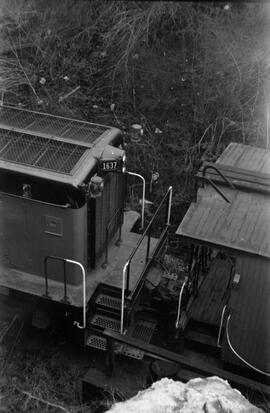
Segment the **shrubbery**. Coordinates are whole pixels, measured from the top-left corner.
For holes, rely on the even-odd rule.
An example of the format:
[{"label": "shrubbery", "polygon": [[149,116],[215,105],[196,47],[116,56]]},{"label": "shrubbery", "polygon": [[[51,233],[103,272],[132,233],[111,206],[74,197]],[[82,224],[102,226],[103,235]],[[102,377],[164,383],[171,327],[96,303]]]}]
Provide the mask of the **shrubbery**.
[{"label": "shrubbery", "polygon": [[[0,91],[5,102],[25,107],[117,126],[127,132],[133,123],[141,123],[144,129],[143,142],[128,147],[130,170],[144,174],[149,184],[152,171],[158,171],[161,177],[152,198],[159,198],[170,184],[174,186],[173,218],[177,226],[192,196],[195,171],[205,153],[217,156],[230,141],[235,141],[269,147],[269,133],[267,110],[269,103],[269,5],[256,3],[206,3],[188,2],[90,0],[2,0],[0,12],[1,43],[0,70]],[[77,412],[88,411],[88,407],[80,406],[74,383],[77,373],[71,365],[61,365],[57,375],[47,358],[35,357],[29,361],[14,356],[5,368],[9,377],[20,374],[19,381],[24,392],[13,385],[6,385],[6,393],[2,395],[3,405],[1,411],[50,411],[53,402],[70,407],[56,410]],[[63,98],[76,89],[69,97]]]},{"label": "shrubbery", "polygon": [[[144,174],[149,182],[152,171],[159,171],[161,179],[156,191],[157,196],[171,184],[175,187],[174,203],[184,205],[191,199],[194,170],[205,152],[218,155],[230,141],[235,141],[263,146],[268,146],[266,110],[268,105],[269,51],[267,41],[269,21],[268,5],[184,2],[94,1],[63,0],[59,1],[31,0],[7,0],[2,13],[2,21],[1,89],[5,91],[4,100],[22,104],[28,107],[118,126],[127,132],[132,123],[141,123],[145,131],[143,141],[130,150],[130,169]],[[79,90],[59,103],[59,98],[74,90],[79,85]]]}]

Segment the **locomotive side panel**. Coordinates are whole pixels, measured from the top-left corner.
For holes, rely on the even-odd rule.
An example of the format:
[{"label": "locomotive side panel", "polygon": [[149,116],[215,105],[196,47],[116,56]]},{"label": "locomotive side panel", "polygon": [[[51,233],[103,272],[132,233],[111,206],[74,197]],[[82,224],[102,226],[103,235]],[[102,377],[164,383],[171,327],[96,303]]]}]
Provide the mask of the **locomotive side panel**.
[{"label": "locomotive side panel", "polygon": [[[33,274],[40,277],[44,277],[44,259],[48,256],[56,256],[73,260],[78,261],[85,266],[87,261],[86,252],[87,241],[86,224],[86,206],[78,209],[72,209],[65,206],[59,206],[7,194],[2,194],[1,199],[2,228],[1,233],[1,261],[5,268],[17,270]],[[49,258],[47,271],[49,278],[60,281],[63,281],[63,263]],[[82,281],[80,270],[69,263],[66,268],[67,280],[68,284],[80,284]]]}]

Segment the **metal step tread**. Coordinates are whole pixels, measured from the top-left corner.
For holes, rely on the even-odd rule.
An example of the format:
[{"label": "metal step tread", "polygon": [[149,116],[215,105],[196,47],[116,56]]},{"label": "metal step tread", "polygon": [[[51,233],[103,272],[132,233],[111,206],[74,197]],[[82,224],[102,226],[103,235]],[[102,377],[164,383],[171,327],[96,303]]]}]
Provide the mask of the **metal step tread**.
[{"label": "metal step tread", "polygon": [[116,310],[120,310],[121,308],[121,298],[114,297],[108,294],[104,293],[100,293],[97,297],[95,301],[96,306],[97,305],[100,305],[104,307],[109,308]]},{"label": "metal step tread", "polygon": [[104,329],[111,329],[111,330],[119,332],[120,330],[120,320],[106,316],[107,315],[98,314],[94,314],[94,315],[91,320],[90,323],[91,326],[98,327]]},{"label": "metal step tread", "polygon": [[[131,337],[146,343],[149,343],[154,333],[157,322],[153,321],[155,320],[150,320],[140,319],[128,330],[127,334]],[[144,357],[145,352],[125,344],[123,344],[122,347],[121,353],[127,356],[140,360]]]},{"label": "metal step tread", "polygon": [[[156,322],[147,320],[140,320],[135,324],[133,325],[127,333],[130,336],[146,343],[149,343],[152,337],[155,330]],[[144,357],[144,351],[132,347],[125,344],[115,343],[115,352],[126,356],[132,358],[140,360]],[[87,338],[86,345],[100,350],[105,352],[107,348],[107,343],[106,338],[93,333]],[[119,320],[111,319],[114,321],[118,321]],[[105,317],[107,321],[109,317]],[[99,315],[98,315],[98,317],[104,317]],[[120,321],[119,324],[120,327]]]},{"label": "metal step tread", "polygon": [[[86,346],[92,347],[102,351],[106,351],[107,349],[107,341],[105,337],[100,336],[96,334],[90,334],[86,342]],[[121,352],[121,344],[117,343],[115,343],[115,353],[117,353],[117,354]]]},{"label": "metal step tread", "polygon": [[99,336],[95,334],[90,334],[86,341],[86,346],[92,347],[103,351],[106,351],[107,346],[106,341],[107,341],[106,338]]}]

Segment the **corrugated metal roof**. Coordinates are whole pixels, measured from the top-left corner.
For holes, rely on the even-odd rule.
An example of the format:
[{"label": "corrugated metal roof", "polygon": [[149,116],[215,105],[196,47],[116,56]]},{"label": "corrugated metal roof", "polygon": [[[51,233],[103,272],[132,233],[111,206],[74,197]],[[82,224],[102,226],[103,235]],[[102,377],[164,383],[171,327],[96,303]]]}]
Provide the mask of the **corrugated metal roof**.
[{"label": "corrugated metal roof", "polygon": [[[229,333],[229,338],[234,349],[242,358],[255,367],[265,372],[270,373],[270,279],[270,261],[257,257],[239,256],[236,262],[236,273],[240,274],[240,281],[239,285],[236,289],[232,289],[229,304],[231,315],[228,331]],[[230,349],[227,342],[226,337],[224,337],[222,348],[222,356],[225,361],[230,363],[244,365],[233,353]]]},{"label": "corrugated metal roof", "polygon": [[2,169],[48,179],[77,186],[81,184],[85,178],[96,165],[96,158],[107,145],[111,144],[120,133],[119,129],[52,115],[15,108],[3,105],[0,109],[0,168]]},{"label": "corrugated metal roof", "polygon": [[[179,235],[216,246],[223,247],[267,257],[270,257],[270,201],[268,187],[268,176],[266,173],[270,159],[270,151],[268,150],[236,144],[230,144],[220,158],[219,162],[216,166],[222,165],[228,167],[233,171],[236,166],[242,170],[241,179],[246,180],[246,185],[236,189],[231,189],[227,186],[219,186],[222,191],[232,203],[227,203],[222,198],[213,188],[208,185],[198,190],[197,202],[192,203],[188,211],[176,232]],[[263,185],[259,185],[255,172],[259,173],[263,172]],[[252,174],[247,173],[252,170]]]},{"label": "corrugated metal roof", "polygon": [[41,113],[17,108],[6,106],[0,108],[0,128],[6,129],[19,130],[26,133],[33,132],[40,136],[52,136],[55,138],[62,138],[66,141],[70,139],[73,143],[86,145],[91,147],[95,141],[101,138],[103,134],[110,132],[113,128],[106,126],[96,124],[69,118],[61,117],[45,113]]},{"label": "corrugated metal roof", "polygon": [[30,166],[34,168],[39,168],[45,170],[50,170],[59,173],[71,175],[75,167],[89,148],[67,142],[63,142],[52,139],[30,135],[13,131],[8,132],[8,131],[0,129],[0,160]]}]

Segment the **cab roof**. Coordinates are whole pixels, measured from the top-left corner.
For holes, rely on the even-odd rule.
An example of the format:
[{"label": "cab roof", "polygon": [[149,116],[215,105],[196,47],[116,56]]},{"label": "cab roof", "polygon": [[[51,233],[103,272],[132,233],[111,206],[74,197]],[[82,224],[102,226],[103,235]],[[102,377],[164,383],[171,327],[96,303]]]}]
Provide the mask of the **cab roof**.
[{"label": "cab roof", "polygon": [[119,129],[111,127],[64,117],[12,107],[4,105],[0,109],[0,169],[34,176],[76,186],[82,184],[89,172],[95,167],[97,162],[96,158],[101,154],[106,145],[112,144],[121,133]]}]

